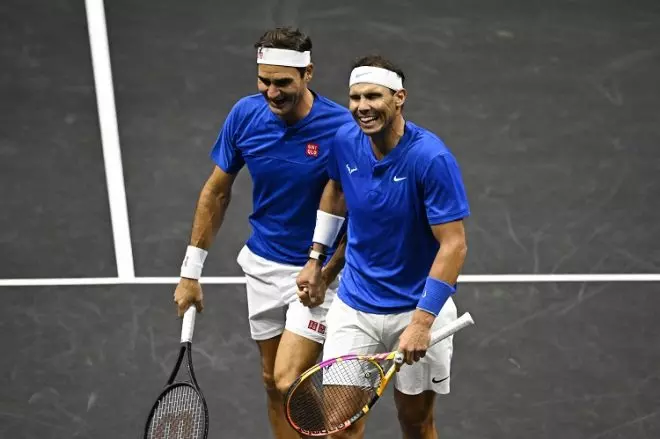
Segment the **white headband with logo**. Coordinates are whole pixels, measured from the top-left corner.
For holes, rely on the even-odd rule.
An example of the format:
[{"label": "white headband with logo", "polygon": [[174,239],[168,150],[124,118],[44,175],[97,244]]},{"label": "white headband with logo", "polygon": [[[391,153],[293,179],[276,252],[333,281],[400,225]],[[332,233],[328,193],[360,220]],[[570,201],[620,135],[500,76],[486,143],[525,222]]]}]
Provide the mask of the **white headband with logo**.
[{"label": "white headband with logo", "polygon": [[353,69],[350,76],[349,87],[355,84],[362,83],[370,83],[384,86],[395,91],[401,90],[403,86],[401,77],[397,73],[383,68],[370,66],[362,66]]},{"label": "white headband with logo", "polygon": [[311,55],[310,51],[300,52],[293,50],[275,48],[259,47],[257,53],[257,64],[264,64],[294,67],[307,67],[311,61]]}]

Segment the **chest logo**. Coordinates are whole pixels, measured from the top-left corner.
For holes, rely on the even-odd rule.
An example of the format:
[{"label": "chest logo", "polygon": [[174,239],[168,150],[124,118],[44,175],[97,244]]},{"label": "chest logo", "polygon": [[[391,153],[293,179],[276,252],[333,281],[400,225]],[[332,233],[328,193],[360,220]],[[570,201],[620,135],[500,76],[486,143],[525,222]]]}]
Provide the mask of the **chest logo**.
[{"label": "chest logo", "polygon": [[347,163],[346,166],[347,170],[349,174],[349,175],[358,170],[358,168],[357,167],[351,168]]},{"label": "chest logo", "polygon": [[407,177],[400,177],[394,176],[393,181],[396,182],[397,182],[407,179]]},{"label": "chest logo", "polygon": [[306,147],[306,155],[312,157],[318,157],[319,152],[319,148],[318,144],[308,143]]}]

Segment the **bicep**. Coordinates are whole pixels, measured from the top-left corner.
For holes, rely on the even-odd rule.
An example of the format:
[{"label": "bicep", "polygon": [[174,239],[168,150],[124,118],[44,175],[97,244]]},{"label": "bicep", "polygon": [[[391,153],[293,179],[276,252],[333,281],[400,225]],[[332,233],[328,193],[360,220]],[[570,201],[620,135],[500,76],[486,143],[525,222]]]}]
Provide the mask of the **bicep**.
[{"label": "bicep", "polygon": [[466,247],[466,240],[465,229],[463,220],[457,220],[446,223],[431,225],[432,232],[435,238],[441,246],[455,245],[462,247]]},{"label": "bicep", "polygon": [[231,193],[231,189],[236,178],[237,174],[229,173],[225,171],[220,167],[216,165],[214,168],[212,173],[209,177],[205,185],[206,189],[216,194],[227,194]]}]

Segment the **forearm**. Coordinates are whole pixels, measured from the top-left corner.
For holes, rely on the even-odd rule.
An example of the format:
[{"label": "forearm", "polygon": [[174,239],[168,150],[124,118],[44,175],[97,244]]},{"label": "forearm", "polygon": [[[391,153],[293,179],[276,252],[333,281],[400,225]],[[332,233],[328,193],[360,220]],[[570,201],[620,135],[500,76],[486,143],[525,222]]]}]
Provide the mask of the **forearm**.
[{"label": "forearm", "polygon": [[190,245],[196,247],[207,250],[209,249],[222,223],[231,198],[231,190],[223,189],[214,185],[210,182],[207,182],[202,189],[199,196],[195,211],[190,241]]},{"label": "forearm", "polygon": [[467,247],[464,241],[460,240],[444,242],[440,248],[430,269],[429,276],[435,279],[443,281],[451,285],[455,285],[464,263],[467,252]]},{"label": "forearm", "polygon": [[444,304],[455,291],[455,287],[466,257],[467,251],[467,247],[464,239],[448,239],[442,243],[429,272],[422,297],[419,302],[418,307],[413,317],[414,321],[421,323],[430,327],[433,323],[437,315]]},{"label": "forearm", "polygon": [[319,209],[325,212],[335,215],[344,217],[346,214],[346,205],[343,191],[338,183],[331,180],[326,186],[322,195],[319,205]]},{"label": "forearm", "polygon": [[[326,213],[339,217],[346,217],[346,206],[343,191],[340,184],[336,181],[330,180],[326,186],[322,195],[319,205],[319,210]],[[313,242],[313,249],[324,253],[326,246],[318,242]],[[339,257],[343,258],[343,249]],[[343,242],[343,246],[345,246],[345,242]],[[317,228],[319,225],[317,221]]]},{"label": "forearm", "polygon": [[341,239],[338,244],[336,249],[333,255],[330,259],[325,266],[323,270],[329,283],[332,282],[338,276],[339,272],[343,269],[345,262],[345,254],[347,239],[346,233],[344,233]]},{"label": "forearm", "polygon": [[195,210],[190,241],[181,268],[180,274],[181,278],[196,279],[201,278],[204,263],[211,245],[221,225],[230,200],[231,184],[218,184],[217,170],[206,182],[200,193]]}]

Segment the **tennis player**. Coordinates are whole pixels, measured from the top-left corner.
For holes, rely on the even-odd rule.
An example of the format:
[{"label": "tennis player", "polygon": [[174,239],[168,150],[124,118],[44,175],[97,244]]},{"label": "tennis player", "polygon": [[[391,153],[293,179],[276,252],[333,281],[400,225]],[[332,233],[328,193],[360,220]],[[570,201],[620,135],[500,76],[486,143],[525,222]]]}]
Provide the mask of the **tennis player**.
[{"label": "tennis player", "polygon": [[332,245],[337,251],[323,259],[321,296],[328,290],[327,298],[302,306],[297,297],[296,276],[308,259],[310,243],[320,198],[328,179],[327,160],[332,139],[338,128],[348,122],[354,123],[350,113],[346,108],[312,91],[308,86],[313,74],[310,38],[295,28],[278,28],[265,32],[256,44],[258,94],[242,98],[234,105],[226,119],[211,153],[216,166],[203,187],[196,206],[190,242],[185,255],[174,297],[180,316],[193,303],[202,311],[203,297],[199,281],[209,248],[222,222],[230,202],[232,186],[239,171],[247,164],[253,183],[253,211],[249,218],[252,233],[236,259],[245,273],[250,331],[260,350],[264,382],[268,398],[269,418],[274,436],[279,439],[299,437],[284,418],[282,394],[299,374],[316,362],[325,338],[326,314],[338,286],[338,275],[343,266],[344,244]]},{"label": "tennis player", "polygon": [[[348,123],[338,130],[328,163],[330,178],[321,200],[313,237],[313,249],[322,255],[336,237],[337,225],[348,210],[350,214],[345,266],[338,291],[327,316],[328,330],[323,357],[327,359],[351,353],[372,354],[399,349],[405,354],[405,363],[394,380],[394,397],[404,438],[437,438],[433,414],[435,395],[449,393],[453,342],[450,337],[429,348],[431,331],[457,318],[457,309],[452,298],[467,250],[463,219],[469,216],[469,207],[459,166],[451,152],[435,134],[404,119],[402,112],[406,97],[403,72],[388,60],[378,56],[356,60],[350,76],[349,107],[357,123]],[[315,297],[321,293],[321,264],[311,257],[297,278],[301,301],[314,303]],[[363,438],[365,422],[358,422],[355,426],[332,437]]]}]

